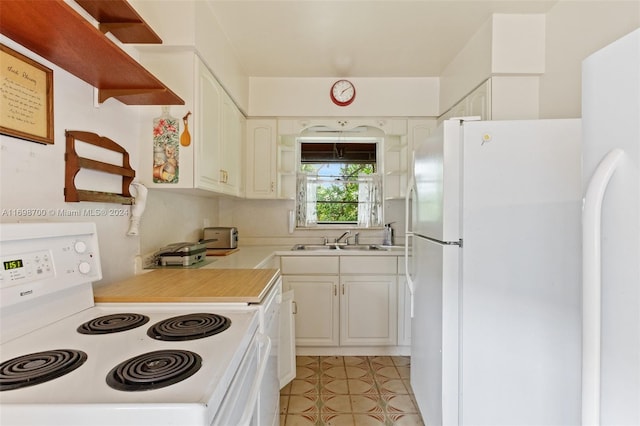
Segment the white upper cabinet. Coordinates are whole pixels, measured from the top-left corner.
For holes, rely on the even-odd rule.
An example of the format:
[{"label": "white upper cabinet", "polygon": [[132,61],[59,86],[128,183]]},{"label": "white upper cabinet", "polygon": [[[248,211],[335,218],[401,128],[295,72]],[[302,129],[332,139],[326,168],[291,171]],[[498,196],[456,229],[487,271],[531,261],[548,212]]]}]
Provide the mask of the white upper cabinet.
[{"label": "white upper cabinet", "polygon": [[476,88],[442,115],[438,118],[438,122],[455,117],[479,116],[481,120],[492,120],[492,113],[491,109],[492,105],[491,92],[491,79],[488,79]]},{"label": "white upper cabinet", "polygon": [[196,95],[201,116],[198,127],[201,136],[196,164],[196,188],[204,189],[224,194],[236,196],[242,195],[242,170],[240,162],[244,136],[244,118],[233,102],[207,68],[202,62],[198,60],[198,89]]},{"label": "white upper cabinet", "polygon": [[195,173],[195,187],[215,191],[219,189],[222,164],[220,154],[222,142],[221,138],[220,125],[222,117],[222,106],[223,93],[222,89],[211,73],[206,68],[198,59],[197,64],[197,82],[196,89],[197,109],[195,113],[199,116],[196,135],[198,135],[196,168]]},{"label": "white upper cabinet", "polygon": [[222,108],[222,131],[220,151],[220,155],[221,161],[219,170],[221,185],[220,189],[223,193],[236,196],[240,196],[244,195],[243,164],[243,159],[246,119],[226,93],[223,93]]},{"label": "white upper cabinet", "polygon": [[[201,190],[205,194],[224,194],[236,196],[243,196],[243,172],[241,160],[243,149],[245,118],[204,63],[192,49],[163,51],[157,50],[142,51],[140,60],[144,65],[175,85],[177,91],[185,101],[185,107],[173,108],[170,112],[178,119],[181,135],[184,131],[183,117],[190,111],[188,121],[191,143],[187,146],[179,145],[178,150],[178,182],[153,182],[153,134],[150,130],[146,138],[144,134],[141,143],[141,155],[139,177],[144,184],[151,188],[174,189],[192,189]],[[159,108],[145,108],[142,114],[143,120],[148,121],[150,129],[153,118],[160,115]]]},{"label": "white upper cabinet", "polygon": [[247,198],[266,199],[273,199],[277,197],[276,186],[276,120],[262,119],[249,119],[246,123],[246,133],[247,137],[246,146],[246,189],[245,194]]}]

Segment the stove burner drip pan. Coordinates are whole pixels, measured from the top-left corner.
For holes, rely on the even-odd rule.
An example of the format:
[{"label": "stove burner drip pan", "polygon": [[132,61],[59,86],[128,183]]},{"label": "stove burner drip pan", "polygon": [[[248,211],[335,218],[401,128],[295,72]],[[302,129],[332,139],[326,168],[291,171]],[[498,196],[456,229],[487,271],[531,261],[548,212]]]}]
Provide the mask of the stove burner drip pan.
[{"label": "stove burner drip pan", "polygon": [[153,339],[167,341],[182,341],[199,339],[220,333],[231,326],[231,320],[224,316],[216,314],[206,313],[196,313],[173,317],[159,322],[155,324],[147,330],[147,335]]},{"label": "stove burner drip pan", "polygon": [[140,314],[132,313],[117,313],[96,318],[83,324],[78,327],[77,331],[82,334],[94,335],[109,334],[128,330],[136,328],[145,324],[149,321],[149,317]]},{"label": "stove burner drip pan", "polygon": [[144,391],[162,388],[184,380],[196,373],[202,365],[202,358],[196,353],[183,350],[161,350],[138,355],[119,364],[108,373],[106,380],[107,384],[114,389],[122,391]]},{"label": "stove burner drip pan", "polygon": [[87,355],[84,351],[65,349],[39,352],[25,355],[8,360],[0,364],[0,391],[4,391],[23,388],[46,382],[62,376],[80,367],[87,359]]}]

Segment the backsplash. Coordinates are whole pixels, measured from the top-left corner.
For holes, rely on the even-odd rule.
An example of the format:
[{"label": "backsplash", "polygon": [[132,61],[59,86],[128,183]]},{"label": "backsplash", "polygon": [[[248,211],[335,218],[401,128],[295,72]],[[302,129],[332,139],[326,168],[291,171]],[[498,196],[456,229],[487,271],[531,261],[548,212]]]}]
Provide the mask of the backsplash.
[{"label": "backsplash", "polygon": [[[383,229],[361,229],[343,226],[332,229],[323,228],[315,229],[297,229],[292,233],[288,233],[288,212],[294,208],[294,201],[284,200],[246,200],[219,198],[219,226],[237,226],[239,231],[239,246],[248,245],[293,245],[299,243],[307,243],[322,242],[323,237],[336,238],[349,228],[352,232],[360,232],[360,243],[382,243],[383,235]],[[404,200],[399,200],[385,201],[385,223],[393,222],[396,237],[395,244],[403,244],[404,234]]]}]

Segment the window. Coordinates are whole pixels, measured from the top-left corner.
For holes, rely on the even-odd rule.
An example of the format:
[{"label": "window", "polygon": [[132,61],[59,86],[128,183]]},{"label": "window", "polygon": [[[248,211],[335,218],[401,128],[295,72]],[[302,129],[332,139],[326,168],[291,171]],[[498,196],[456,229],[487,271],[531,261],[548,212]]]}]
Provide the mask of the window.
[{"label": "window", "polygon": [[369,138],[349,138],[348,142],[323,137],[311,139],[300,138],[300,158],[297,185],[297,227],[311,227],[319,225],[346,225],[362,227],[376,227],[382,225],[381,178],[378,172],[377,152],[379,140]]}]

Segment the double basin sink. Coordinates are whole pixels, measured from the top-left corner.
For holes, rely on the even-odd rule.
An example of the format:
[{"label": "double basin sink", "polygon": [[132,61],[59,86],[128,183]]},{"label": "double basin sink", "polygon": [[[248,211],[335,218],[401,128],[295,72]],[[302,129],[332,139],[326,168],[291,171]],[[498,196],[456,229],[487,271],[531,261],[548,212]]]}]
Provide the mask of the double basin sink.
[{"label": "double basin sink", "polygon": [[329,244],[297,244],[293,246],[292,251],[308,251],[331,250],[367,251],[374,250],[380,251],[399,250],[404,248],[401,246],[390,246],[375,244],[360,244],[352,245],[331,243]]}]

